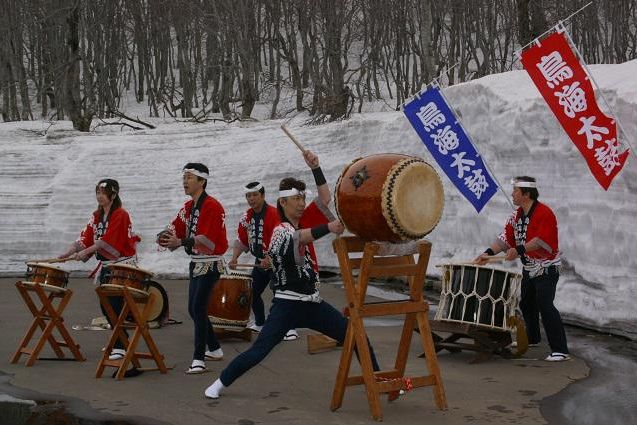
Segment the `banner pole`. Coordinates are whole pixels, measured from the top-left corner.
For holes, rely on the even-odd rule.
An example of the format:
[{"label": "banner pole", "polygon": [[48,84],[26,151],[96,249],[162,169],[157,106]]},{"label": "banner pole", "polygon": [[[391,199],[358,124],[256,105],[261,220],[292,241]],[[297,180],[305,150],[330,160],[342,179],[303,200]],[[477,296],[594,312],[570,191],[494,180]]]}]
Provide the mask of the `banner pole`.
[{"label": "banner pole", "polygon": [[[514,54],[519,60],[520,56],[520,53],[532,44],[536,42],[541,38],[556,28],[556,26],[553,26],[540,35],[536,37],[531,41],[514,52]],[[557,22],[564,22],[570,20],[574,16],[589,6],[594,2],[590,0],[590,2],[571,14],[566,19],[561,20]]]}]

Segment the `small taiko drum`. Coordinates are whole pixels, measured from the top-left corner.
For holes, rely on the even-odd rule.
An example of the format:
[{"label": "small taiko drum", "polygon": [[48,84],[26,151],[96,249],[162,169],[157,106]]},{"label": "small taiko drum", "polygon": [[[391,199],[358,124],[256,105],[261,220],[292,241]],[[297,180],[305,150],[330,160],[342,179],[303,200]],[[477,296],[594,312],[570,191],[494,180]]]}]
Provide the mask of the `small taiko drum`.
[{"label": "small taiko drum", "polygon": [[169,305],[168,294],[162,285],[157,282],[148,279],[147,284],[147,292],[150,294],[155,294],[155,300],[148,313],[147,322],[157,322],[161,326],[168,315]]},{"label": "small taiko drum", "polygon": [[67,288],[69,272],[66,271],[60,268],[47,263],[27,262],[27,271],[26,275],[27,281],[64,288]]},{"label": "small taiko drum", "polygon": [[419,239],[431,232],[440,220],[444,204],[444,193],[441,180],[433,167],[420,158],[399,154],[377,154],[355,160],[344,169],[336,184],[335,201],[338,216],[347,229],[364,240],[375,241],[402,242]]},{"label": "small taiko drum", "polygon": [[518,309],[522,275],[489,266],[478,266],[474,264],[459,263],[461,264],[446,264],[440,265],[443,269],[440,302],[434,319],[474,324],[479,326],[511,331],[509,317],[515,317]]},{"label": "small taiko drum", "polygon": [[148,291],[148,283],[153,274],[153,273],[135,266],[128,264],[122,264],[114,263],[105,265],[108,271],[107,284],[111,285],[127,287],[141,291]]},{"label": "small taiko drum", "polygon": [[208,314],[213,326],[230,330],[235,330],[240,331],[244,329],[248,322],[251,310],[252,296],[251,283],[252,285],[252,279],[249,274],[239,273],[222,274],[219,279],[215,284],[209,300],[208,309]]}]

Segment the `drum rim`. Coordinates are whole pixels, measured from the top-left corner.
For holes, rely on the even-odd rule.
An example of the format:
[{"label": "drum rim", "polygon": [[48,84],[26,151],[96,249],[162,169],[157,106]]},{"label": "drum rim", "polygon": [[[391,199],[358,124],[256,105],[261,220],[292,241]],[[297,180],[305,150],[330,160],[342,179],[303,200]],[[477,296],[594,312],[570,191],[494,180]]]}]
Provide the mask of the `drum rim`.
[{"label": "drum rim", "polygon": [[37,267],[46,268],[54,270],[63,272],[67,274],[71,273],[59,267],[49,263],[33,262],[26,262],[27,267]]},{"label": "drum rim", "polygon": [[110,263],[112,264],[105,264],[104,267],[106,267],[110,269],[118,269],[116,268],[131,270],[135,271],[139,271],[148,275],[148,277],[153,277],[154,273],[142,268],[129,264]]},{"label": "drum rim", "polygon": [[479,265],[470,263],[462,262],[453,262],[451,263],[446,263],[436,264],[435,267],[441,268],[451,266],[466,266],[475,267],[481,269],[488,269],[502,272],[517,276],[521,279],[523,274],[518,272],[508,270],[490,265]]},{"label": "drum rim", "polygon": [[51,291],[69,291],[66,284],[64,286],[60,286],[43,283],[39,282],[29,281],[20,281],[20,283],[21,283],[28,286],[35,286],[37,285],[43,287],[43,289]]},{"label": "drum rim", "polygon": [[[383,216],[385,217],[387,224],[393,232],[405,241],[408,240],[420,239],[433,231],[440,221],[442,217],[444,208],[444,188],[438,174],[432,166],[422,159],[417,157],[409,157],[409,158],[399,161],[391,167],[382,188],[381,207]],[[404,171],[415,166],[419,166],[424,165],[433,171],[433,175],[437,178],[442,190],[442,205],[436,221],[426,231],[419,233],[410,232],[400,226],[394,207],[394,197],[390,191],[401,179],[404,175]]]},{"label": "drum rim", "polygon": [[235,274],[237,275],[229,274],[220,274],[219,280],[224,279],[242,280],[246,279],[251,281],[253,279],[252,278],[251,274]]}]

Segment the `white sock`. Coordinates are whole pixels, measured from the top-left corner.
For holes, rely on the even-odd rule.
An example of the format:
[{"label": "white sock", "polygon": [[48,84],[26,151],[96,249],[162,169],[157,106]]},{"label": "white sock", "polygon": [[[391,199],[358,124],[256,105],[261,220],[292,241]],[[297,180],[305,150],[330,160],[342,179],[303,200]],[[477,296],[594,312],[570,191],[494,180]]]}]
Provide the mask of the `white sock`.
[{"label": "white sock", "polygon": [[215,399],[219,398],[220,395],[222,391],[226,388],[218,378],[216,381],[205,390],[205,396],[208,398]]}]

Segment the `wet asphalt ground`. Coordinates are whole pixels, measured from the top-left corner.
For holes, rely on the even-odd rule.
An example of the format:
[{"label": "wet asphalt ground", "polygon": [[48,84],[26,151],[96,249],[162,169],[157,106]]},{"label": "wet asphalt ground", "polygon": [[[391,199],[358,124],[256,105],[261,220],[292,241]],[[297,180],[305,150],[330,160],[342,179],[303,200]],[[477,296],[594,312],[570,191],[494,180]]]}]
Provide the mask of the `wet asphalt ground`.
[{"label": "wet asphalt ground", "polygon": [[[119,382],[107,377],[93,378],[101,347],[109,335],[109,331],[71,331],[88,360],[84,363],[40,360],[32,368],[9,364],[8,360],[31,319],[13,284],[16,279],[0,279],[0,334],[4,342],[0,353],[0,424],[46,423],[117,424],[159,424],[237,423],[245,425],[260,423],[373,423],[362,387],[348,387],[343,407],[335,412],[330,412],[329,403],[340,350],[308,356],[304,338],[311,331],[301,330],[302,339],[280,344],[266,360],[231,387],[221,399],[214,401],[204,399],[201,393],[233,356],[248,347],[247,342],[230,342],[223,344],[227,359],[219,364],[208,364],[212,372],[196,377],[184,375],[182,370],[189,364],[192,325],[185,309],[185,281],[161,281],[170,294],[171,316],[185,323],[151,331],[172,369],[167,375],[151,372]],[[637,424],[637,398],[633,383],[637,370],[637,343],[576,328],[568,327],[567,332],[574,361],[551,365],[541,360],[549,349],[543,346],[531,349],[523,359],[508,360],[497,357],[482,364],[468,364],[474,354],[466,352],[455,354],[441,352],[438,356],[450,409],[442,413],[435,408],[429,388],[417,389],[393,403],[382,402],[385,423],[431,423],[450,424],[470,423]],[[67,326],[87,322],[99,311],[92,285],[82,278],[70,285],[76,291],[65,315]],[[389,318],[368,322],[368,332],[384,368],[391,362],[396,348],[399,319]],[[344,304],[344,295],[338,284],[322,287],[323,296],[336,306]],[[413,343],[407,372],[421,366],[416,356],[423,350]],[[279,364],[286,364],[290,371],[279,371]],[[17,400],[37,400],[37,404],[21,402]],[[374,294],[384,297],[383,290]]]}]

